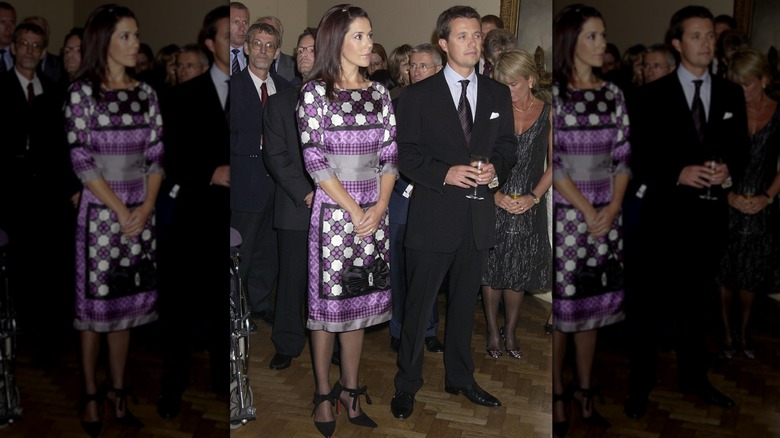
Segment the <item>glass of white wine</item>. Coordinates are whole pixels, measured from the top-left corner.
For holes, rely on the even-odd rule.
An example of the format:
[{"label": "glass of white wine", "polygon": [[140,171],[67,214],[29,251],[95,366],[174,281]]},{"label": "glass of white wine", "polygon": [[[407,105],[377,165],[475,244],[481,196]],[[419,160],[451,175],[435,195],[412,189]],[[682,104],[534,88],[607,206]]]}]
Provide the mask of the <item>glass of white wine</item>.
[{"label": "glass of white wine", "polygon": [[[489,159],[485,156],[471,154],[471,161],[470,165],[475,168],[481,171],[483,166],[489,163]],[[474,187],[473,194],[466,195],[467,198],[477,200],[482,200],[485,198],[477,194],[478,185]]]}]

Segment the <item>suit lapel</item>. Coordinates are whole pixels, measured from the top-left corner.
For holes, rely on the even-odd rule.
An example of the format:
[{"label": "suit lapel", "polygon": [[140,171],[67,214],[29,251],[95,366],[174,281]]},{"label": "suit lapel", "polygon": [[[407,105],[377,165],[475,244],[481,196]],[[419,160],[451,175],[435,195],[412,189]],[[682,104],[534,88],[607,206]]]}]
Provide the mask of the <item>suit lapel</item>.
[{"label": "suit lapel", "polygon": [[[441,119],[447,123],[443,128],[443,132],[450,132],[452,137],[456,139],[456,142],[464,148],[468,150],[469,146],[466,142],[465,136],[462,129],[457,109],[451,97],[449,86],[442,70],[437,73],[438,77],[432,77],[427,80],[438,80],[434,92],[434,96],[445,96],[445,99],[436,99],[436,101],[442,102],[441,114],[445,116]],[[474,138],[472,129],[472,139]]]}]

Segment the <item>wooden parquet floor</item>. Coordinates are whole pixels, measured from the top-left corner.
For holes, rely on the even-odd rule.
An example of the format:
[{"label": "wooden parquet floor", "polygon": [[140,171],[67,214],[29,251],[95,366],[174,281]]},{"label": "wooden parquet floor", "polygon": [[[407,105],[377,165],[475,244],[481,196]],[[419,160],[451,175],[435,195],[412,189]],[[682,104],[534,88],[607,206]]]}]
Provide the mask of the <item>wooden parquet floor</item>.
[{"label": "wooden parquet floor", "polygon": [[[551,388],[552,344],[551,337],[545,334],[543,328],[550,311],[550,303],[528,295],[524,301],[517,336],[525,357],[520,361],[504,355],[496,361],[485,353],[485,324],[482,306],[478,305],[474,315],[475,324],[472,347],[477,383],[502,401],[503,407],[491,408],[474,405],[463,396],[450,395],[444,391],[444,372],[442,355],[425,351],[424,363],[424,387],[417,393],[414,414],[407,420],[394,419],[390,411],[390,402],[394,392],[393,378],[396,372],[396,354],[390,349],[387,323],[366,331],[360,369],[360,385],[367,385],[373,404],[368,406],[361,398],[363,409],[379,425],[375,430],[350,424],[344,412],[337,416],[336,437],[408,437],[412,438],[463,437],[551,437]],[[313,438],[320,437],[311,417],[314,382],[309,350],[305,348],[301,356],[293,360],[291,367],[278,371],[269,369],[268,365],[275,352],[270,339],[271,326],[260,323],[258,333],[250,336],[251,359],[250,376],[258,418],[232,431],[231,438],[256,437]],[[441,321],[439,335],[443,341],[445,297],[439,294]],[[338,378],[338,367],[332,366],[331,383]]]},{"label": "wooden parquet floor", "polygon": [[[104,426],[100,437],[182,437],[227,438],[229,434],[227,397],[221,397],[210,391],[210,378],[207,352],[194,354],[190,386],[184,394],[180,414],[172,420],[164,420],[156,413],[156,404],[160,391],[160,379],[162,372],[162,362],[159,352],[166,342],[174,341],[155,338],[156,324],[136,329],[132,335],[126,375],[127,381],[138,400],[137,404],[128,398],[128,407],[146,426],[138,429],[124,427],[116,423],[110,415],[104,417]],[[20,336],[16,371],[23,409],[22,418],[0,430],[0,437],[63,438],[87,436],[80,426],[79,403],[81,392],[77,333],[69,326],[62,329],[67,334],[49,340]],[[99,381],[103,380],[105,365],[99,367]]]},{"label": "wooden parquet floor", "polygon": [[596,437],[640,437],[644,438],[669,437],[699,438],[718,437],[780,437],[780,307],[776,301],[759,295],[754,306],[752,337],[757,359],[751,360],[740,355],[728,360],[720,353],[717,334],[719,325],[717,303],[703,305],[701,311],[713,316],[709,322],[708,348],[711,353],[709,378],[712,384],[735,401],[736,407],[729,409],[710,406],[694,397],[677,392],[676,365],[674,353],[670,351],[661,353],[658,371],[658,385],[651,394],[647,415],[639,420],[631,420],[623,414],[623,402],[627,389],[629,362],[622,349],[630,339],[626,339],[624,327],[618,324],[600,333],[594,367],[594,384],[600,387],[606,404],[596,403],[597,410],[612,423],[612,427],[607,429],[591,428],[578,420],[574,403],[571,410],[573,418],[567,438]]}]

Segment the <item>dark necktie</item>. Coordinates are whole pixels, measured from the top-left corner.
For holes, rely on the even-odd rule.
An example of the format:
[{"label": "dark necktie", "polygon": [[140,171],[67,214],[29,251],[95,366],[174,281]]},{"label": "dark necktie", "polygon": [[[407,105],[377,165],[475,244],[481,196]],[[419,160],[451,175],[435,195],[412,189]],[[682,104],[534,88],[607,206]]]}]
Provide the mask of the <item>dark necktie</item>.
[{"label": "dark necktie", "polygon": [[4,56],[7,49],[0,49],[0,73],[6,72],[7,71],[7,67],[5,62],[5,58]]},{"label": "dark necktie", "polygon": [[231,67],[231,74],[235,74],[239,72],[240,71],[240,67],[238,59],[239,49],[233,49],[231,50],[234,55],[233,60]]},{"label": "dark necktie", "polygon": [[27,93],[28,103],[29,107],[32,107],[35,99],[35,95],[33,83],[29,82],[27,86]]},{"label": "dark necktie", "polygon": [[227,94],[226,97],[224,109],[226,119],[230,124],[230,91],[229,80],[224,81],[228,84]]},{"label": "dark necktie", "polygon": [[704,106],[700,96],[700,90],[703,80],[699,79],[693,81],[695,85],[695,90],[691,110],[695,127],[697,131],[700,142],[704,143],[704,132],[706,124],[706,115]]},{"label": "dark necktie", "polygon": [[466,143],[470,145],[473,123],[470,105],[467,96],[467,87],[469,83],[469,80],[461,80],[460,82],[462,86],[462,91],[458,105],[458,113],[461,125],[466,139]]},{"label": "dark necktie", "polygon": [[268,95],[266,82],[263,82],[260,88],[261,94],[261,101],[263,108],[265,108],[269,95]]},{"label": "dark necktie", "polygon": [[493,69],[492,63],[486,60],[484,66],[483,71],[483,75],[490,77]]}]

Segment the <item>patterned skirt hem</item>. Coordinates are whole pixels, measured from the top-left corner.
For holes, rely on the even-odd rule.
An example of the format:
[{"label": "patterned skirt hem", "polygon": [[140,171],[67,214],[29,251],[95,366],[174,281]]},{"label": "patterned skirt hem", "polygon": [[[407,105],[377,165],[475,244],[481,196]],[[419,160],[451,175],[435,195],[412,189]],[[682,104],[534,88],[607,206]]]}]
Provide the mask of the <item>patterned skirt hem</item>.
[{"label": "patterned skirt hem", "polygon": [[117,321],[104,322],[96,321],[89,321],[77,319],[74,320],[73,326],[76,330],[81,331],[89,330],[99,333],[108,333],[132,328],[148,324],[156,321],[159,317],[158,313],[155,311],[153,312],[136,317]]},{"label": "patterned skirt hem", "polygon": [[379,314],[360,319],[343,322],[329,322],[310,319],[307,320],[307,328],[310,330],[322,330],[335,333],[352,331],[362,329],[390,321],[393,312],[389,310]]},{"label": "patterned skirt hem", "polygon": [[625,313],[621,310],[620,312],[601,318],[584,321],[572,322],[558,321],[554,319],[554,329],[566,333],[576,333],[608,326],[621,322],[625,319]]}]

